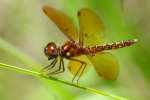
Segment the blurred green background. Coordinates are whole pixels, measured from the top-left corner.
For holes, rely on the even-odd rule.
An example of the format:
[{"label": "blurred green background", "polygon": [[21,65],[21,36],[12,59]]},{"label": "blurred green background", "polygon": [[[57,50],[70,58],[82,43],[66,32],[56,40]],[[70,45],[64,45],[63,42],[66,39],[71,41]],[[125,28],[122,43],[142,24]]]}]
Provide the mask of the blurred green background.
[{"label": "blurred green background", "polygon": [[[48,63],[47,59],[43,53],[43,49],[49,41],[53,41],[60,45],[67,39],[60,31],[53,22],[49,20],[41,10],[42,5],[46,4],[54,7],[61,10],[71,17],[74,22],[78,25],[78,21],[76,13],[80,8],[89,8],[96,12],[100,16],[104,23],[106,27],[106,42],[114,41],[123,39],[138,38],[139,40],[137,44],[131,47],[115,50],[111,51],[117,59],[119,63],[120,67],[119,76],[116,81],[105,81],[98,77],[93,67],[81,78],[80,83],[85,86],[89,86],[94,88],[101,89],[112,94],[125,97],[131,100],[150,100],[150,66],[149,62],[150,58],[149,46],[150,40],[150,22],[149,18],[150,14],[150,0],[0,0],[0,62],[35,70],[39,71],[42,67],[40,66],[46,66]],[[92,94],[79,89],[55,82],[37,78],[7,70],[0,68],[0,100],[111,100],[107,97],[101,96],[96,94]],[[66,69],[66,72],[55,76],[60,78],[71,82],[72,76]],[[67,61],[65,61],[65,65],[67,66]]]}]

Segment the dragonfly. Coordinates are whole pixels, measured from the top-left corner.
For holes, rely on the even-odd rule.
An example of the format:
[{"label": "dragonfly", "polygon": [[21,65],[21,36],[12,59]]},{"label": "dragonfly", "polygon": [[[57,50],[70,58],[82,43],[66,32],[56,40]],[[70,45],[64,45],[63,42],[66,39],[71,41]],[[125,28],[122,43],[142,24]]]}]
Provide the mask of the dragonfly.
[{"label": "dragonfly", "polygon": [[[110,43],[103,43],[104,41],[104,34],[105,28],[103,23],[100,19],[96,14],[96,13],[91,10],[87,8],[84,8],[78,11],[77,15],[79,20],[79,29],[80,27],[79,33],[76,27],[73,23],[70,17],[69,17],[64,13],[61,11],[50,6],[44,5],[42,8],[43,12],[47,15],[50,20],[54,22],[59,29],[68,39],[63,45],[59,46],[56,45],[55,42],[50,42],[45,46],[44,51],[44,52],[48,59],[48,60],[52,62],[47,66],[42,69],[42,71],[47,72],[47,75],[49,75],[61,73],[65,71],[64,63],[64,59],[68,59],[69,61],[68,65],[68,69],[74,76],[72,80],[72,82],[76,79],[78,84],[78,82],[84,71],[86,67],[88,62],[92,63],[98,75],[99,76],[103,78],[101,79],[108,80],[113,80],[117,79],[119,71],[118,64],[118,63],[114,56],[109,52],[108,51],[113,49],[117,49],[129,46],[137,42],[137,39],[134,39],[122,40]],[[50,72],[50,70],[55,67],[56,68],[57,66],[57,69],[52,72]]]}]

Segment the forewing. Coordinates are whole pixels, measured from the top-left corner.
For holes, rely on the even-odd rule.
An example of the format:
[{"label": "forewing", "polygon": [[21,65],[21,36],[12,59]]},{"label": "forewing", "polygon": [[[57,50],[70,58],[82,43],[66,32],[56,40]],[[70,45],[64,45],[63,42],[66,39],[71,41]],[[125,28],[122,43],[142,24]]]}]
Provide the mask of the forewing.
[{"label": "forewing", "polygon": [[100,21],[100,17],[98,17],[95,13],[90,10],[86,8],[85,9],[81,9],[78,13],[78,14],[80,29],[79,39],[80,43],[86,45],[86,46],[99,44],[102,43],[104,36],[104,26],[101,20]]},{"label": "forewing", "polygon": [[115,80],[117,78],[118,74],[118,63],[112,54],[107,52],[99,52],[101,53],[96,53],[95,56],[89,55],[88,56],[89,60],[91,61],[95,68],[97,73],[99,73],[97,74],[103,78],[103,79],[108,80]]},{"label": "forewing", "polygon": [[77,30],[72,21],[67,15],[60,11],[56,9],[46,5],[45,4],[42,8],[44,13],[54,22],[57,26],[70,40],[74,40],[78,39],[78,37]]}]

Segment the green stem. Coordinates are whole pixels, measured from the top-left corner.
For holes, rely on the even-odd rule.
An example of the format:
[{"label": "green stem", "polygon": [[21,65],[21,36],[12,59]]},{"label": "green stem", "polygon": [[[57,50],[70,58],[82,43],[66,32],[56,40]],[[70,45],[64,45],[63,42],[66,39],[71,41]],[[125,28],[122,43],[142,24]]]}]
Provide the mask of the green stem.
[{"label": "green stem", "polygon": [[43,75],[39,72],[26,69],[10,65],[2,63],[0,63],[0,67],[1,67],[11,70],[22,73],[28,74],[34,76],[43,78],[55,81],[61,83],[75,87],[85,90],[91,92],[106,96],[107,96],[113,99],[118,100],[128,100],[125,98],[121,97],[110,94],[105,92],[101,90],[94,89],[92,88],[79,85],[75,84],[62,80],[59,79],[54,77],[48,77]]}]

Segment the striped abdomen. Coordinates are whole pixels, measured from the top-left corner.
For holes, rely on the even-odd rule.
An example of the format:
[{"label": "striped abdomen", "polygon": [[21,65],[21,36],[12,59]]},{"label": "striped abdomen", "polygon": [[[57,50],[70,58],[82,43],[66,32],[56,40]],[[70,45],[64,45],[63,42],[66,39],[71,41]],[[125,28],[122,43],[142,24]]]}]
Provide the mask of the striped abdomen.
[{"label": "striped abdomen", "polygon": [[137,42],[137,39],[132,39],[130,40],[124,40],[111,43],[101,45],[97,45],[89,47],[85,47],[83,51],[84,54],[90,54],[103,51],[106,50],[116,49],[126,47],[131,45]]}]

